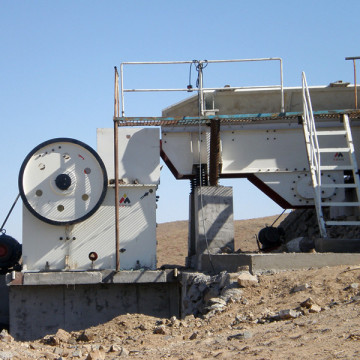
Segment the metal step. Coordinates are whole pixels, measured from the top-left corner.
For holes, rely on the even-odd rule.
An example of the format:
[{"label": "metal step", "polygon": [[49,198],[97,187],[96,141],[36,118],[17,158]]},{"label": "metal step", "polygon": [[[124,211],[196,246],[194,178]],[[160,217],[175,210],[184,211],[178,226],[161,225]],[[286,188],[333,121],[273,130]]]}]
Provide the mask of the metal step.
[{"label": "metal step", "polygon": [[323,136],[340,135],[346,135],[346,130],[325,130],[321,131],[316,131],[316,134],[319,136]]},{"label": "metal step", "polygon": [[345,148],[319,148],[318,152],[323,153],[328,153],[345,152],[349,152],[350,150],[351,149],[347,147]]},{"label": "metal step", "polygon": [[360,206],[360,202],[321,202],[321,205],[324,206],[337,206],[352,207],[356,207]]},{"label": "metal step", "polygon": [[338,220],[340,221],[325,221],[326,225],[332,226],[332,225],[349,226],[360,226],[360,221],[342,221]]},{"label": "metal step", "polygon": [[340,184],[334,183],[331,183],[327,184],[321,184],[321,188],[355,188],[357,187],[356,184]]},{"label": "metal step", "polygon": [[354,170],[354,167],[351,165],[342,165],[344,166],[338,165],[322,165],[324,166],[320,166],[320,170]]}]

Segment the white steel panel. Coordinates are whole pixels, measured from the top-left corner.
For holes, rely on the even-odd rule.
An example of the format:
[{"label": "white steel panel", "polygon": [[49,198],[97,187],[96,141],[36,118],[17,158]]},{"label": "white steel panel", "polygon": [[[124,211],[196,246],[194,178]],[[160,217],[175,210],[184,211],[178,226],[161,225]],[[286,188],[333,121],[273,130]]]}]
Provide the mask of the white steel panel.
[{"label": "white steel panel", "polygon": [[259,129],[257,130],[244,130],[224,131],[221,133],[222,149],[222,173],[228,174],[235,173],[255,173],[267,171],[273,172],[280,171],[292,171],[308,169],[308,163],[302,129],[294,129],[290,130],[278,129],[264,130],[266,129]]},{"label": "white steel panel", "polygon": [[[168,128],[165,129],[167,130],[162,132],[162,147],[167,156],[176,168],[180,174],[187,175],[191,175],[193,172],[193,165],[201,163],[206,164],[208,163],[209,143],[209,132],[206,130],[201,131],[200,137],[198,131],[186,132],[168,132]],[[200,150],[201,158],[199,155],[199,149]]]},{"label": "white steel panel", "polygon": [[[160,130],[157,128],[137,128],[119,127],[118,132],[119,178],[127,184],[139,183],[142,184],[158,184],[160,176]],[[112,128],[102,128],[97,130],[97,151],[105,165],[109,179],[114,179],[114,137]]]},{"label": "white steel panel", "polygon": [[[67,226],[56,226],[45,223],[33,216],[27,209],[23,206],[23,259],[25,271],[60,270],[115,269],[115,233],[114,188],[108,188],[107,194],[102,205],[95,214],[88,219],[78,224]],[[156,269],[156,186],[121,186],[119,190],[120,200],[124,199],[119,209],[120,227],[120,248],[125,250],[120,255],[120,269],[127,270],[141,268]],[[98,253],[98,259],[92,264],[88,257],[90,252]]]},{"label": "white steel panel", "polygon": [[[301,125],[279,123],[268,121],[260,124],[232,125],[224,125],[221,129],[221,148],[222,174],[250,173],[288,171],[302,171],[309,168],[305,144],[303,129]],[[187,130],[167,127],[162,130],[163,148],[166,154],[179,172],[184,175],[192,175],[193,165],[199,163],[197,150],[198,146],[197,142],[198,134],[196,127],[189,127]],[[329,165],[346,166],[350,164],[348,153],[339,151],[332,153],[326,153],[322,154],[323,163]],[[321,147],[330,148],[338,147],[343,148],[347,146],[345,137],[340,135],[334,139],[334,137],[322,136],[319,141]],[[356,157],[360,156],[360,129],[357,125],[352,130]],[[319,125],[319,130],[324,131],[324,129],[334,131],[342,125],[334,121],[334,124],[328,123]],[[205,153],[209,151],[205,134],[202,138],[202,162],[206,163]]]},{"label": "white steel panel", "polygon": [[[313,205],[314,190],[312,186],[311,177],[309,172],[295,172],[291,173],[281,172],[276,173],[259,173],[255,175],[280,196],[290,204],[294,206]],[[345,196],[344,188],[336,189],[332,189],[326,189],[322,196],[327,199],[331,199],[331,201],[342,201]],[[344,181],[342,172],[331,172],[331,174],[324,172],[323,177],[322,176],[324,183],[328,183],[335,182],[340,184]]]}]

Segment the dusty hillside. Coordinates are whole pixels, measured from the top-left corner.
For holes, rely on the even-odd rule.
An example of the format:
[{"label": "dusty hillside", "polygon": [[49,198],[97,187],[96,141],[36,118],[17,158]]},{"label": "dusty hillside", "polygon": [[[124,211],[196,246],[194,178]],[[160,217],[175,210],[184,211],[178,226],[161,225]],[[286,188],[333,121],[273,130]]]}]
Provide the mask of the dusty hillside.
[{"label": "dusty hillside", "polygon": [[[167,264],[178,265],[185,266],[185,257],[187,256],[188,228],[188,221],[178,221],[174,222],[158,224],[157,230],[158,250],[158,267]],[[258,249],[255,236],[263,227],[272,225],[274,221],[278,218],[278,214],[274,216],[267,217],[245,220],[238,220],[234,221],[235,250],[241,249],[241,251],[257,251]],[[287,216],[284,214],[275,225],[278,225]]]}]

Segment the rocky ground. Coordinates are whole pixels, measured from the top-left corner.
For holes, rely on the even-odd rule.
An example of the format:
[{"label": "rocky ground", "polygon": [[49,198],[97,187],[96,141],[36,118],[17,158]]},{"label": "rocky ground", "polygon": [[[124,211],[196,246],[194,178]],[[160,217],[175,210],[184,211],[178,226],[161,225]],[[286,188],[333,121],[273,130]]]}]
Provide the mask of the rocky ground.
[{"label": "rocky ground", "polygon": [[[44,338],[30,342],[16,342],[4,329],[0,336],[0,359],[121,359],[125,358],[144,359],[273,359],[360,359],[360,334],[359,323],[360,299],[360,266],[339,266],[279,272],[270,271],[253,277],[245,271],[239,273],[218,275],[227,280],[220,285],[216,294],[211,294],[207,291],[204,302],[205,306],[196,318],[192,314],[183,319],[161,319],[140,314],[132,315],[128,314],[120,316],[107,323],[81,331],[70,333],[60,329],[57,334],[50,334]],[[179,254],[186,250],[186,238],[163,249],[163,240],[159,236],[160,264],[181,262]],[[256,219],[257,226],[253,227],[249,225],[250,219],[243,228],[249,227],[247,234],[241,235],[249,241],[242,241],[242,247],[257,246],[254,237],[258,225],[271,225],[274,218]],[[179,228],[187,229],[185,223],[172,225],[178,229],[177,237],[183,236]],[[206,283],[213,281],[213,277],[204,277]]]},{"label": "rocky ground", "polygon": [[236,283],[241,296],[222,301],[221,297],[210,300],[209,304],[220,304],[215,311],[211,311],[201,317],[188,316],[184,319],[163,319],[140,315],[122,315],[105,324],[78,332],[69,333],[62,330],[33,342],[16,342],[4,330],[0,336],[0,359],[120,359],[124,358],[145,359],[297,359],[353,359],[360,358],[360,334],[359,323],[360,299],[359,293],[360,267],[341,267],[337,267],[263,274],[244,282],[237,283],[237,277],[242,274],[232,274],[232,278]]}]

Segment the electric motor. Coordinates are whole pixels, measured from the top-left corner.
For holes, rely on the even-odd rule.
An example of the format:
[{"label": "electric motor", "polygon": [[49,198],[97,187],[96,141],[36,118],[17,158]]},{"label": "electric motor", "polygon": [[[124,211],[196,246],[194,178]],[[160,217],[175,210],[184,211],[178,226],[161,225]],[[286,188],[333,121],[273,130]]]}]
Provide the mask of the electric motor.
[{"label": "electric motor", "polygon": [[20,243],[11,236],[7,235],[3,232],[0,236],[0,271],[6,271],[10,268],[14,267],[19,263],[21,256],[22,251],[22,247]]}]

